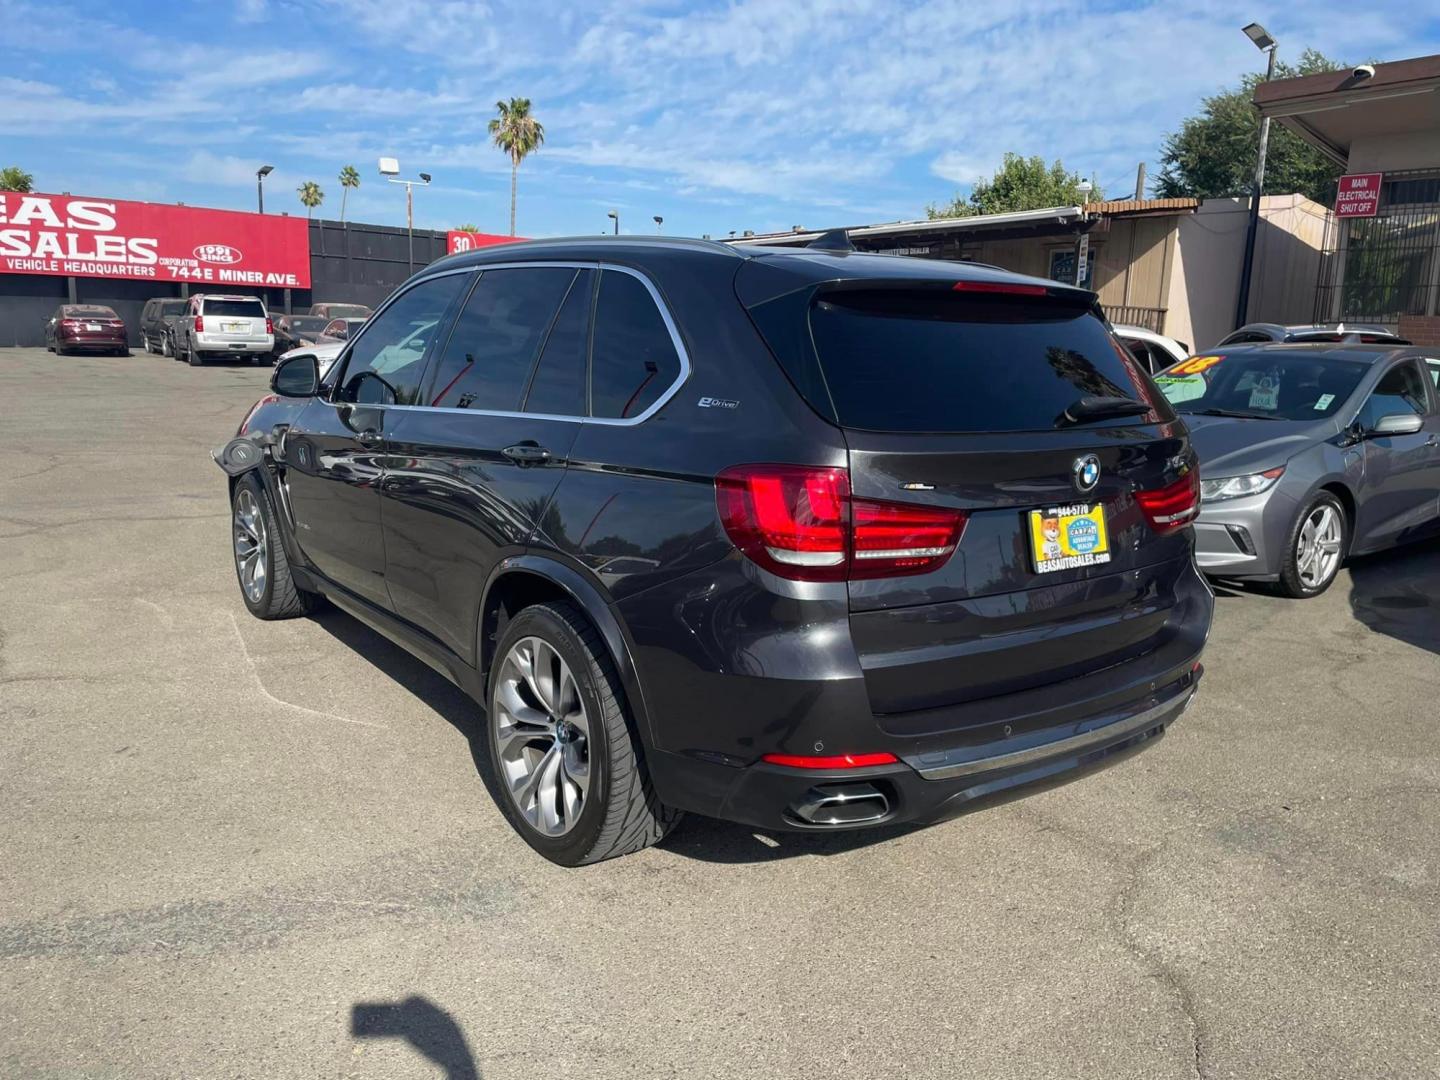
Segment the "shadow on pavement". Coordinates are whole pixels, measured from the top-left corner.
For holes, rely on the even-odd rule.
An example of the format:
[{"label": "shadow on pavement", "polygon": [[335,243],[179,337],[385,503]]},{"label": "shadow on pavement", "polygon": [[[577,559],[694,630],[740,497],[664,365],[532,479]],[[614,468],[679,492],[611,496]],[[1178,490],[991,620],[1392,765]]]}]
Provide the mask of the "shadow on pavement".
[{"label": "shadow on pavement", "polygon": [[448,1080],[478,1080],[480,1073],[460,1026],[449,1013],[423,997],[412,996],[398,1002],[358,1003],[352,1006],[351,1034],[358,1039],[397,1038],[406,1041],[418,1052],[441,1068]]},{"label": "shadow on pavement", "polygon": [[1370,556],[1355,557],[1349,564],[1351,583],[1350,604],[1354,617],[1373,630],[1440,655],[1440,540],[1426,543]]}]

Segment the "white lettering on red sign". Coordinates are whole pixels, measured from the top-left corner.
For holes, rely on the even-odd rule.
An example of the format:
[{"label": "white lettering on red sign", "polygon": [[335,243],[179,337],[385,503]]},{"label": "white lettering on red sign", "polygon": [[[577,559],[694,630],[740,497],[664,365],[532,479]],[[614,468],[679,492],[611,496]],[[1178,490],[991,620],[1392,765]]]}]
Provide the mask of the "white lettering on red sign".
[{"label": "white lettering on red sign", "polygon": [[1383,177],[1382,173],[1348,174],[1338,180],[1335,209],[1338,218],[1371,217],[1377,215]]},{"label": "white lettering on red sign", "polygon": [[0,272],[70,276],[132,277],[176,281],[229,281],[277,287],[308,288],[310,284],[308,226],[304,219],[115,200],[100,200],[31,193],[0,192]]}]

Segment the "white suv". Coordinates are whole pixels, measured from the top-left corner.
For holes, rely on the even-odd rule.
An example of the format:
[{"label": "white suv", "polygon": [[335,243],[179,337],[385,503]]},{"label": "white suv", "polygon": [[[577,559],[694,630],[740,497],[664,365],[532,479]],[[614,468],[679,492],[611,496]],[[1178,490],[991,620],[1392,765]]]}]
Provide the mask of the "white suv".
[{"label": "white suv", "polygon": [[256,364],[267,361],[274,348],[273,325],[263,302],[259,297],[239,295],[197,295],[191,297],[185,316],[176,320],[174,331],[175,356],[194,366],[204,364],[206,355],[228,354],[248,357]]}]

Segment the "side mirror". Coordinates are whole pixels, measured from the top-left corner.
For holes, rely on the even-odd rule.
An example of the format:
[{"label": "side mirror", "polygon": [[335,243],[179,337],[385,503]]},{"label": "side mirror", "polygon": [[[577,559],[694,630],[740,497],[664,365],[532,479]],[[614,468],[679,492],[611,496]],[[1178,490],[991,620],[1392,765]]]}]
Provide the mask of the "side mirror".
[{"label": "side mirror", "polygon": [[1377,421],[1367,434],[1372,437],[1384,437],[1414,434],[1420,432],[1423,426],[1423,418],[1413,413],[1405,414],[1389,414],[1382,417]]},{"label": "side mirror", "polygon": [[272,390],[281,396],[298,398],[313,397],[318,393],[320,384],[318,360],[314,354],[299,354],[282,360],[273,372],[270,384]]}]

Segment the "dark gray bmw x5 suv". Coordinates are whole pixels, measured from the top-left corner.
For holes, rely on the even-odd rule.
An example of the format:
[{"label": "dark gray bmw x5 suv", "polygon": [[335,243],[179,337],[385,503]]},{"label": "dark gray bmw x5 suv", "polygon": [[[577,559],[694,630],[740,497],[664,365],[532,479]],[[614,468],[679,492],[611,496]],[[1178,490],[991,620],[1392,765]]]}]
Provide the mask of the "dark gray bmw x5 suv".
[{"label": "dark gray bmw x5 suv", "polygon": [[525,243],[445,258],[417,274],[383,305],[323,376],[309,355],[290,357],[217,459],[231,477],[236,568],[246,606],[261,619],[301,615],[324,596],[425,659],[483,704],[494,783],[509,821],[541,855],[570,866],[634,851],[662,838],[683,809],[773,829],[824,831],[906,821],[932,822],[1084,774],[1151,743],[1191,702],[1213,601],[1194,564],[1191,522],[1199,507],[1199,477],[1184,425],[1109,331],[1092,293],[973,265],[822,250],[735,249],[702,241],[588,238]]}]

